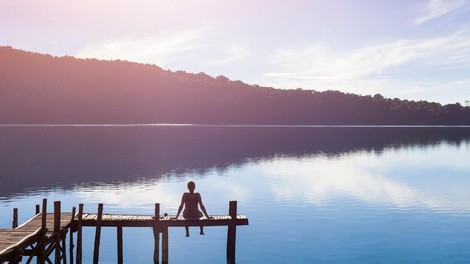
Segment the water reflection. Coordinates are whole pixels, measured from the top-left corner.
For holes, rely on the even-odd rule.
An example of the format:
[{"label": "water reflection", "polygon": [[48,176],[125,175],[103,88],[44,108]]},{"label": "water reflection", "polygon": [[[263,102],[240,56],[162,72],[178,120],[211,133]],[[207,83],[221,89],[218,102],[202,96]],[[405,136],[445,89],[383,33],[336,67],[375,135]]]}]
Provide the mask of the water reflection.
[{"label": "water reflection", "polygon": [[[343,196],[352,199],[357,199],[368,204],[402,210],[427,208],[438,211],[465,212],[470,212],[470,196],[468,192],[470,185],[470,167],[467,162],[470,156],[468,152],[463,155],[458,147],[453,147],[443,143],[437,149],[416,151],[405,147],[399,150],[387,151],[379,155],[364,151],[337,156],[333,158],[324,156],[297,158],[280,158],[261,164],[264,174],[270,175],[273,191],[279,200],[296,199],[326,207],[332,199]],[[462,147],[468,149],[468,142]]]},{"label": "water reflection", "polygon": [[468,142],[470,135],[468,128],[347,128],[296,128],[292,127],[280,128],[246,127],[0,127],[0,198],[37,189],[54,187],[71,189],[78,185],[94,183],[105,183],[134,182],[139,180],[160,179],[164,177],[177,177],[183,172],[189,171],[201,175],[215,168],[220,174],[228,168],[259,160],[270,159],[277,156],[302,157],[313,155],[333,156],[356,152],[361,150],[378,155],[386,149],[409,147],[424,147],[437,146],[443,142],[458,145]]},{"label": "water reflection", "polygon": [[[464,142],[458,146],[444,142],[439,145],[418,148],[414,145],[384,149],[380,154],[370,151],[360,150],[331,156],[324,154],[312,154],[299,157],[283,155],[257,160],[248,160],[244,163],[226,167],[224,170],[216,169],[208,169],[203,172],[189,171],[169,174],[164,178],[127,182],[99,183],[75,186],[72,191],[78,200],[88,204],[103,202],[112,208],[147,208],[151,211],[153,201],[159,201],[169,213],[175,213],[186,181],[195,179],[200,184],[202,193],[208,192],[210,199],[208,203],[211,207],[220,207],[220,200],[226,201],[236,199],[242,202],[259,201],[261,196],[272,197],[279,202],[289,201],[300,204],[308,203],[327,208],[337,199],[352,200],[372,206],[398,210],[420,210],[427,209],[440,212],[463,213],[470,213],[470,183],[468,159],[470,155],[470,142]],[[263,192],[270,191],[272,195]]]},{"label": "water reflection", "polygon": [[144,182],[113,184],[97,184],[87,188],[77,188],[72,191],[77,198],[77,199],[85,203],[90,204],[104,203],[110,207],[128,208],[137,207],[141,208],[147,206],[149,206],[152,201],[157,201],[168,206],[173,206],[178,203],[180,196],[172,189],[167,186],[164,187],[152,181],[150,182]]},{"label": "water reflection", "polygon": [[[163,212],[175,214],[188,180],[195,180],[210,214],[226,214],[228,200],[239,201],[239,212],[250,216],[250,226],[237,230],[237,260],[242,263],[460,263],[469,259],[470,213],[470,129],[430,128],[209,128],[142,127],[20,128],[0,128],[0,222],[4,228],[11,224],[11,207],[20,207],[20,222],[26,220],[43,197],[63,201],[63,208],[70,208],[84,202],[86,211],[96,211],[96,203],[105,203],[105,212],[152,214],[154,202],[161,202]],[[197,236],[186,239],[182,230],[171,230],[170,250],[172,262],[185,263],[190,258],[196,263],[219,263],[225,260],[224,245],[226,230],[208,229],[204,238]],[[126,244],[125,250],[130,262],[148,263],[152,262],[153,238],[150,230],[132,230],[125,234],[127,241],[142,241]],[[115,233],[106,236],[110,241],[103,243],[103,262],[115,263]],[[92,259],[94,229],[88,232],[84,259]]]}]

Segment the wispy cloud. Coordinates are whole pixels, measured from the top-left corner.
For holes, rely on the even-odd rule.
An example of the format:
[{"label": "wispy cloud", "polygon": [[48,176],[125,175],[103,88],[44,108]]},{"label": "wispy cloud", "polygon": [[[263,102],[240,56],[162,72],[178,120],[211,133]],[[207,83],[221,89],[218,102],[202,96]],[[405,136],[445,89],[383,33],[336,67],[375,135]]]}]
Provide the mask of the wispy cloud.
[{"label": "wispy cloud", "polygon": [[245,44],[230,44],[228,45],[223,47],[222,50],[223,54],[221,59],[217,59],[212,62],[213,65],[218,66],[227,64],[235,62],[242,60],[246,58],[251,54]]},{"label": "wispy cloud", "polygon": [[422,11],[422,15],[415,19],[415,24],[420,25],[428,21],[445,15],[462,6],[465,5],[465,1],[461,0],[430,0],[426,6]]},{"label": "wispy cloud", "polygon": [[[412,76],[412,72],[419,69],[419,73],[450,69],[464,69],[470,66],[470,35],[468,30],[462,30],[446,36],[424,39],[402,39],[385,43],[381,43],[350,50],[342,51],[334,49],[327,44],[322,42],[289,48],[277,49],[271,56],[272,69],[264,74],[265,81],[271,84],[275,84],[279,87],[290,88],[300,87],[321,90],[332,89],[355,92],[359,89],[368,94],[379,92],[387,96],[403,97],[396,93],[407,94],[411,88],[419,88],[420,85],[412,80],[400,79],[400,76]],[[428,75],[425,79],[421,78],[421,85],[431,80],[439,82],[441,77]],[[399,85],[403,88],[403,84],[409,86],[407,89],[398,89]]]},{"label": "wispy cloud", "polygon": [[159,66],[176,70],[194,71],[198,72],[205,71],[213,75],[213,69],[222,66],[227,66],[235,63],[239,63],[251,55],[250,51],[246,44],[242,43],[230,43],[218,41],[214,41],[213,30],[206,28],[198,29],[167,34],[161,34],[155,37],[131,38],[112,40],[108,40],[86,46],[78,52],[76,56],[80,58],[95,58],[109,60],[126,60],[136,62],[154,64]]},{"label": "wispy cloud", "polygon": [[87,46],[78,52],[77,57],[84,58],[115,59],[127,60],[131,61],[156,64],[163,66],[174,61],[183,59],[191,53],[199,49],[205,48],[207,45],[203,40],[204,36],[210,31],[207,29],[196,29],[187,31],[179,32],[163,36],[156,37],[134,38],[129,38],[114,40],[109,40]]},{"label": "wispy cloud", "polygon": [[297,76],[301,78],[331,78],[329,77],[355,79],[380,74],[391,68],[414,62],[422,63],[427,62],[429,66],[458,65],[470,63],[470,36],[464,32],[459,32],[449,36],[438,38],[419,40],[410,40],[404,39],[382,44],[368,46],[343,52],[332,49],[326,43],[317,43],[300,47],[276,50],[271,57],[272,63],[282,69],[280,73],[268,73],[267,75],[273,76],[277,75],[293,78]]}]

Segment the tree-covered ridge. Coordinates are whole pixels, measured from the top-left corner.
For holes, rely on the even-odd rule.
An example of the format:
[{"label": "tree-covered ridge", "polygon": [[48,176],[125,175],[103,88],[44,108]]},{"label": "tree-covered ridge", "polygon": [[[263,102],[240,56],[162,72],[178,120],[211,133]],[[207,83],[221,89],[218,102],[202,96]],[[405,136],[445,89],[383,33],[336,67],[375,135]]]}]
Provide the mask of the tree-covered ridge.
[{"label": "tree-covered ridge", "polygon": [[10,47],[0,47],[0,123],[193,123],[216,124],[280,124],[363,125],[470,125],[470,107],[464,107],[457,103],[445,105],[423,101],[412,101],[396,99],[388,99],[378,94],[374,96],[363,96],[335,91],[318,92],[309,90],[287,90],[249,85],[239,81],[232,81],[222,75],[214,78],[203,73],[193,74],[180,71],[175,72],[164,70],[154,65],[134,63],[125,61],[105,61],[93,59],[78,59],[71,57],[56,57],[14,49]]}]

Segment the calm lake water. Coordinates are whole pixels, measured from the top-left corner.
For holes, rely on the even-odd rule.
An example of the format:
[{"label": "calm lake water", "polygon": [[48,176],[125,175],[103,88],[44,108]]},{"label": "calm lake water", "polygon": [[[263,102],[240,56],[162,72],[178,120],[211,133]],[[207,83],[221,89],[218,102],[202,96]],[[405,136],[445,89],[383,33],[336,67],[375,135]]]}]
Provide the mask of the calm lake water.
[{"label": "calm lake water", "polygon": [[[237,228],[237,263],[469,263],[470,256],[470,128],[428,127],[308,127],[125,126],[61,126],[36,127],[1,126],[0,131],[0,228],[11,227],[12,208],[19,208],[20,223],[32,216],[36,205],[44,198],[62,201],[62,208],[67,211],[83,202],[87,212],[96,212],[98,203],[104,203],[104,212],[152,214],[154,202],[160,203],[162,213],[175,214],[188,180],[195,180],[209,214],[227,214],[229,200],[238,200],[238,212],[249,217],[250,225]],[[199,236],[197,228],[191,229],[191,237],[185,238],[183,228],[170,229],[170,263],[225,263],[226,227],[206,227],[206,236]],[[151,228],[124,228],[124,260],[128,263],[152,263],[153,237]],[[116,263],[116,229],[103,228],[100,263]],[[85,230],[84,262],[92,261],[94,229]]]}]

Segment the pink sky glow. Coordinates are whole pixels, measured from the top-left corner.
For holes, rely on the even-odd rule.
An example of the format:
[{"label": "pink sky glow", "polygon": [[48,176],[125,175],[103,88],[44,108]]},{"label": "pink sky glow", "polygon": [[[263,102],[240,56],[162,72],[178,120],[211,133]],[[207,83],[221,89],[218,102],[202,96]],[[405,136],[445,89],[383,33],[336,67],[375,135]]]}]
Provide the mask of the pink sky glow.
[{"label": "pink sky glow", "polygon": [[380,93],[387,97],[448,103],[463,102],[470,99],[470,29],[469,0],[376,1],[372,0],[292,1],[218,1],[212,0],[190,1],[153,1],[147,0],[125,1],[96,1],[86,0],[77,2],[53,0],[37,1],[15,0],[0,0],[0,45],[8,45],[16,48],[59,56],[67,55],[85,58],[118,59],[155,64],[165,69],[207,73],[213,76],[222,75],[249,83],[286,89],[298,87],[322,91],[331,89],[360,94]]}]

